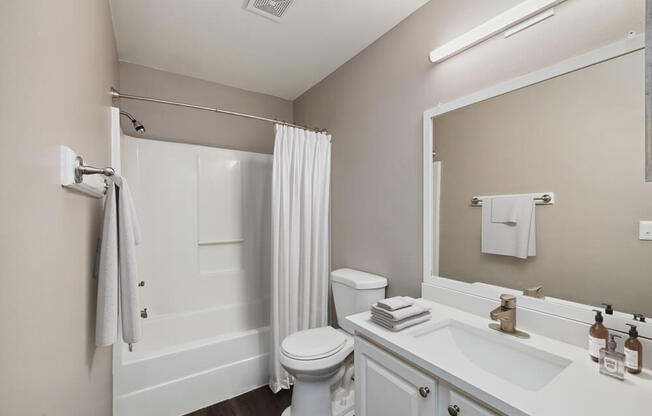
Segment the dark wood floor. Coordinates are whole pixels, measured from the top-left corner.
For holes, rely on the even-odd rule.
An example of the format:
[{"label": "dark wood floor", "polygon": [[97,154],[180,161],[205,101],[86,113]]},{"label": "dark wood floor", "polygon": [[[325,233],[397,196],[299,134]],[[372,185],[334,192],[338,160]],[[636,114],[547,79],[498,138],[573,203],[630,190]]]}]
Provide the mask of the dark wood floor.
[{"label": "dark wood floor", "polygon": [[187,416],[280,416],[283,411],[290,405],[291,399],[291,390],[282,390],[277,394],[273,394],[269,387],[265,386],[236,397],[186,415]]}]

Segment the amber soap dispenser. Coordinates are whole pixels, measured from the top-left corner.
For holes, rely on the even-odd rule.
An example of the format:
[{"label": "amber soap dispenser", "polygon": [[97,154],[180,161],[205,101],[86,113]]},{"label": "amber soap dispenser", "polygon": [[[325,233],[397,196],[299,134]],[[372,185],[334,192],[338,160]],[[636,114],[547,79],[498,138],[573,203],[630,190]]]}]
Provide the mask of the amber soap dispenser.
[{"label": "amber soap dispenser", "polygon": [[637,374],[641,372],[642,368],[642,345],[638,338],[638,334],[636,326],[632,324],[626,324],[630,326],[629,336],[624,345],[624,350],[626,358],[625,363],[626,371],[633,374]]},{"label": "amber soap dispenser", "polygon": [[593,310],[596,312],[595,319],[595,323],[590,327],[588,341],[589,352],[591,359],[595,362],[599,362],[600,352],[601,348],[607,348],[607,345],[609,337],[608,329],[602,324],[603,318],[601,311],[597,310]]}]

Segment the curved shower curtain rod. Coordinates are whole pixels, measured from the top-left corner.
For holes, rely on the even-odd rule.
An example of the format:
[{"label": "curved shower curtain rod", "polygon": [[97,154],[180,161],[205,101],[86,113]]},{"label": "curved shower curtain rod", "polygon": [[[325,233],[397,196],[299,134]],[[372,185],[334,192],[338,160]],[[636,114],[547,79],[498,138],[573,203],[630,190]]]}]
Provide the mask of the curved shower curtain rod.
[{"label": "curved shower curtain rod", "polygon": [[299,125],[279,120],[273,119],[237,112],[215,108],[208,107],[185,103],[153,98],[120,93],[116,89],[111,88],[110,93],[114,100],[124,99],[151,102],[196,109],[229,115],[269,122],[302,129],[319,133],[327,133],[327,129],[310,128],[306,126]]}]

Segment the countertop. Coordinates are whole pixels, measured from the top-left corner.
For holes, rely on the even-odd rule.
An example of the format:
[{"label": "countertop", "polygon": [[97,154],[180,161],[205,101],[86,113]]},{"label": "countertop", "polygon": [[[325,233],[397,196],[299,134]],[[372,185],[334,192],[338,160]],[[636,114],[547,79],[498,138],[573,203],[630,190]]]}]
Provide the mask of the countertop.
[{"label": "countertop", "polygon": [[[369,311],[347,317],[357,333],[390,351],[458,389],[464,391],[507,415],[557,416],[562,415],[652,415],[652,371],[645,369],[638,375],[626,373],[624,381],[600,374],[598,365],[589,358],[588,350],[530,332],[530,339],[521,339],[489,329],[487,324],[493,321],[460,310],[422,299],[432,306],[432,319],[399,332],[392,332],[372,322]],[[571,363],[545,385],[536,391],[522,387],[478,367],[458,349],[432,342],[416,336],[449,320],[457,321],[488,333],[508,337],[514,341],[559,356]]]}]

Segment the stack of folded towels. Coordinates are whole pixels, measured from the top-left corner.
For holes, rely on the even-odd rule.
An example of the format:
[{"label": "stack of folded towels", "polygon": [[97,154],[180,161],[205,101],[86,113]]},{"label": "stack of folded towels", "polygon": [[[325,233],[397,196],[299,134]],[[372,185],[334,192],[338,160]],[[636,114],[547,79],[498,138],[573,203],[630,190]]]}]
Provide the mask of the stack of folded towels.
[{"label": "stack of folded towels", "polygon": [[384,327],[393,331],[398,331],[411,326],[431,319],[430,306],[425,302],[421,302],[410,297],[402,296],[394,297],[378,301],[376,304],[372,305],[371,314],[372,321]]}]

